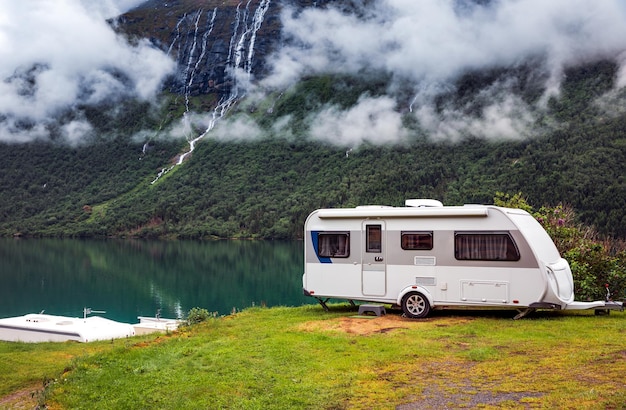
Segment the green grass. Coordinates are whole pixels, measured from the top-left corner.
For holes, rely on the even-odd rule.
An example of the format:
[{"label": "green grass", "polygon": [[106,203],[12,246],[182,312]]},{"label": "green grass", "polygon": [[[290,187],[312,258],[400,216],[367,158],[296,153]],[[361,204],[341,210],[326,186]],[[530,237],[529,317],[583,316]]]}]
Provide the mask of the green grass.
[{"label": "green grass", "polygon": [[500,408],[623,408],[626,398],[623,377],[626,372],[626,314],[617,312],[596,318],[592,313],[541,313],[515,322],[510,314],[475,312],[441,312],[426,320],[401,319],[392,311],[387,317],[366,320],[354,317],[355,312],[342,305],[333,305],[329,314],[316,305],[293,308],[252,308],[231,316],[216,318],[172,334],[86,344],[64,343],[32,344],[0,343],[0,393],[3,397],[14,391],[53,379],[44,401],[53,408],[103,408],[153,408],[294,409],[393,408],[397,405],[425,400],[433,406]]}]

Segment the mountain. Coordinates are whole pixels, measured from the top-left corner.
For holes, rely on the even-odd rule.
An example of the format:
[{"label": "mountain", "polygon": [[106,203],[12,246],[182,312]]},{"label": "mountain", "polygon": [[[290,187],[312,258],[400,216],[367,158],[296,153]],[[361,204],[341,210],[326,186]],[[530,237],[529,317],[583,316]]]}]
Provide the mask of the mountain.
[{"label": "mountain", "polygon": [[[0,176],[0,234],[7,235],[161,237],[198,238],[228,237],[299,238],[306,215],[318,207],[372,204],[402,205],[405,198],[434,197],[448,204],[491,203],[496,192],[523,193],[534,206],[572,204],[581,219],[606,234],[626,238],[626,136],[623,54],[626,44],[604,34],[624,19],[607,5],[600,7],[604,25],[582,17],[587,7],[564,16],[558,2],[537,16],[522,13],[532,2],[459,1],[424,4],[360,1],[251,1],[151,0],[108,22],[137,55],[146,56],[145,45],[173,62],[155,98],[130,91],[95,100],[99,83],[86,74],[76,102],[56,111],[40,123],[49,131],[47,137],[25,137],[18,143],[2,138],[0,157],[5,171]],[[55,72],[50,62],[5,77],[5,84],[29,84],[34,96],[44,73]],[[141,82],[132,68],[106,63],[107,83],[136,89]],[[40,130],[38,119],[12,121],[11,114],[0,112],[0,124],[11,122],[13,135]],[[67,133],[78,121],[91,131],[68,142]],[[522,27],[518,14],[529,16]],[[549,16],[554,26],[543,24]]]},{"label": "mountain", "polygon": [[272,40],[280,38],[279,6],[276,2],[264,1],[243,2],[235,1],[172,1],[166,2],[153,0],[145,3],[133,10],[119,17],[115,22],[123,33],[130,37],[139,38],[148,38],[176,61],[177,68],[168,85],[170,91],[178,94],[194,96],[206,94],[228,95],[234,84],[230,70],[236,67],[248,73],[260,73],[264,71],[263,58],[252,59],[251,51],[260,56],[267,55],[274,47]]}]

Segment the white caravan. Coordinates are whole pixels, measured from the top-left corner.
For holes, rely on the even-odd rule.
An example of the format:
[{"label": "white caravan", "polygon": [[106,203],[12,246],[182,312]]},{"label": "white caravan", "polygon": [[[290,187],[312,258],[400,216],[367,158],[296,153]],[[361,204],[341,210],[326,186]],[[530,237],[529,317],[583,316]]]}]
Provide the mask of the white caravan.
[{"label": "white caravan", "polygon": [[537,309],[624,309],[621,302],[575,302],[573,279],[568,262],[562,258],[552,240],[540,224],[527,211],[484,205],[444,206],[437,200],[412,199],[406,201],[406,207],[361,206],[354,208],[320,209],[310,213],[305,224],[303,294],[316,298],[326,310],[329,298],[375,302],[399,305],[406,316],[414,318],[426,317],[432,309],[453,308],[510,308],[520,310],[517,318]]}]

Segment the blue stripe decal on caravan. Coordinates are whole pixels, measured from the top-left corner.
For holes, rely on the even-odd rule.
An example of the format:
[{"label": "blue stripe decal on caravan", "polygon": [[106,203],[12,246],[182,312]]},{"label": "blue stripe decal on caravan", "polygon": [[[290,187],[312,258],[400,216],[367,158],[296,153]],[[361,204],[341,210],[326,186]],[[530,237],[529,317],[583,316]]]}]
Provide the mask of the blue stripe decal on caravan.
[{"label": "blue stripe decal on caravan", "polygon": [[319,231],[311,231],[311,238],[314,251],[320,262],[321,263],[332,263],[331,259],[328,257],[320,257],[319,254],[319,246],[318,235]]}]

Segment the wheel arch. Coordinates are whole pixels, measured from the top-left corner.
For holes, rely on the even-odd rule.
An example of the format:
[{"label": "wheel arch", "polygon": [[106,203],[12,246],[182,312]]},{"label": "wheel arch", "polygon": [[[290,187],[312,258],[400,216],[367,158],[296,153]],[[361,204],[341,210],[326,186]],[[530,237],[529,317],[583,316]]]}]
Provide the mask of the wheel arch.
[{"label": "wheel arch", "polygon": [[434,308],[435,306],[434,300],[430,292],[425,288],[421,286],[417,285],[411,285],[403,289],[398,295],[396,303],[399,306],[401,306],[404,296],[412,292],[418,292],[424,295],[428,301],[431,308]]}]

